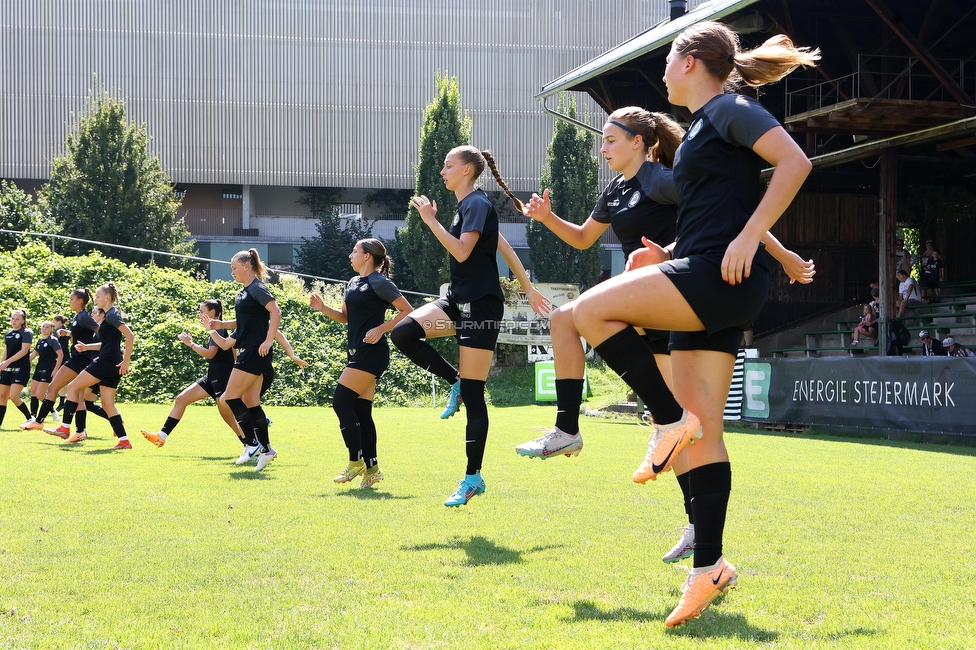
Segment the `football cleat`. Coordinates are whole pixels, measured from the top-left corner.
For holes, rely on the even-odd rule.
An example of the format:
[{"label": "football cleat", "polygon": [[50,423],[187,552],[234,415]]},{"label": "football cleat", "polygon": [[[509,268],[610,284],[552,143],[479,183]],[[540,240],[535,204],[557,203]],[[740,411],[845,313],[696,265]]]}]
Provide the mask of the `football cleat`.
[{"label": "football cleat", "polygon": [[466,478],[459,482],[459,487],[443,504],[450,507],[464,505],[473,497],[484,493],[486,489],[486,485],[479,472],[478,474],[464,477]]},{"label": "football cleat", "polygon": [[723,557],[710,567],[692,569],[684,586],[678,605],[667,618],[665,623],[667,627],[672,628],[682,625],[688,621],[697,617],[717,598],[737,586],[737,572],[734,566],[729,563]]},{"label": "football cleat", "polygon": [[371,487],[385,478],[378,465],[376,465],[365,470],[360,486],[360,488],[367,488]]},{"label": "football cleat", "polygon": [[695,531],[693,523],[683,527],[678,527],[682,532],[682,536],[669,552],[662,557],[662,561],[669,564],[677,562],[688,558],[692,556],[694,552]]},{"label": "football cleat", "polygon": [[681,419],[674,423],[666,425],[660,425],[654,424],[655,432],[648,440],[648,451],[644,460],[633,476],[633,481],[643,484],[650,480],[656,480],[657,476],[670,470],[674,459],[690,444],[694,444],[695,440],[702,437],[702,431],[699,419],[693,414],[685,410]]},{"label": "football cleat", "polygon": [[260,450],[260,445],[249,446],[245,445],[241,455],[235,460],[235,465],[241,465],[245,464],[254,458],[254,457]]},{"label": "football cleat", "polygon": [[84,431],[79,431],[67,436],[65,441],[68,443],[77,443],[83,441],[87,438],[87,433]]},{"label": "football cleat", "polygon": [[363,474],[366,470],[365,462],[361,459],[357,461],[350,461],[344,471],[342,472],[333,479],[335,483],[339,484],[353,481],[356,478]]},{"label": "football cleat", "polygon": [[62,424],[55,428],[44,428],[43,431],[47,433],[63,439],[65,439],[69,437],[71,433],[70,430],[70,426],[62,423]]},{"label": "football cleat", "polygon": [[151,432],[141,428],[141,433],[148,441],[152,443],[157,447],[162,447],[165,443],[165,438],[163,438],[157,433]]},{"label": "football cleat", "polygon": [[564,455],[568,457],[578,456],[583,446],[583,441],[580,432],[574,435],[568,434],[555,426],[546,432],[543,436],[516,446],[516,451],[519,455],[544,459],[557,455]]},{"label": "football cleat", "polygon": [[256,464],[255,471],[261,471],[265,469],[271,461],[275,459],[278,453],[273,449],[269,447],[269,451],[260,453]]},{"label": "football cleat", "polygon": [[110,449],[114,450],[131,450],[132,448],[131,442],[127,439],[125,440],[119,440],[115,446]]},{"label": "football cleat", "polygon": [[447,419],[449,418],[459,411],[462,401],[460,390],[460,379],[452,385],[444,411],[440,414],[440,419]]}]

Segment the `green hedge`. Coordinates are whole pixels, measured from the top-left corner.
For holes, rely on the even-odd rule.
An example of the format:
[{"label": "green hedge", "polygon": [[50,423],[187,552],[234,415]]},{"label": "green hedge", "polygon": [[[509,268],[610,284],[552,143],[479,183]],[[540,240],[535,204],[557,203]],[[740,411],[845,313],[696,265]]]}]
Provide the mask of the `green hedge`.
[{"label": "green hedge", "polygon": [[[197,320],[198,305],[205,299],[218,298],[225,302],[225,318],[233,317],[233,299],[240,285],[225,281],[212,282],[198,280],[186,272],[158,267],[129,266],[95,252],[83,257],[66,257],[55,254],[42,244],[30,244],[9,252],[0,252],[0,310],[5,316],[13,309],[26,308],[29,327],[39,334],[40,323],[59,313],[70,315],[67,302],[70,291],[79,287],[95,288],[109,279],[116,284],[120,297],[118,305],[135,334],[132,371],[119,385],[119,400],[169,403],[184,388],[203,374],[207,362],[177,340],[177,334],[186,330],[201,344],[206,335]],[[298,354],[312,365],[302,373],[276,345],[274,364],[277,376],[273,388],[266,396],[266,403],[277,405],[327,405],[345,362],[345,327],[330,320],[308,307],[309,294],[301,281],[284,275],[280,282],[269,286],[283,312],[281,327]],[[394,351],[390,368],[380,381],[377,391],[377,404],[408,404],[430,397],[430,376]],[[318,284],[312,289],[322,292],[328,305],[341,306],[342,286]],[[452,340],[437,346],[450,351]]]}]

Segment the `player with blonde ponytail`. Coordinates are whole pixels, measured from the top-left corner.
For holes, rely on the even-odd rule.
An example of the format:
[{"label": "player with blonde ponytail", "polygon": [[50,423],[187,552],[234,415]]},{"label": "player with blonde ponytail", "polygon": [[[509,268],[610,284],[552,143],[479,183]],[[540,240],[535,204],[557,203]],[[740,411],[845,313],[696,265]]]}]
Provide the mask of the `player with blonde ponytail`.
[{"label": "player with blonde ponytail", "polygon": [[[608,280],[580,297],[573,311],[576,328],[604,360],[643,398],[650,365],[647,355],[635,355],[641,344],[634,327],[669,330],[674,395],[683,410],[681,419],[649,450],[647,462],[650,479],[669,470],[674,459],[687,449],[689,491],[695,535],[693,566],[676,608],[665,621],[672,628],[696,617],[716,598],[736,585],[738,572],[723,556],[723,534],[731,486],[731,469],[723,438],[723,409],[731,383],[736,351],[764,304],[769,284],[768,261],[762,240],[788,206],[811,170],[811,163],[783,127],[755,99],[725,92],[744,82],[754,86],[776,81],[800,65],[814,65],[820,52],[794,46],[786,37],[774,37],[754,51],[740,51],[737,34],[725,25],[711,22],[690,26],[673,41],[664,76],[670,103],[690,109],[693,119],[674,159],[673,177],[679,197],[676,242],[664,247],[647,243],[651,264]],[[767,188],[759,176],[766,164],[775,168]]]}]

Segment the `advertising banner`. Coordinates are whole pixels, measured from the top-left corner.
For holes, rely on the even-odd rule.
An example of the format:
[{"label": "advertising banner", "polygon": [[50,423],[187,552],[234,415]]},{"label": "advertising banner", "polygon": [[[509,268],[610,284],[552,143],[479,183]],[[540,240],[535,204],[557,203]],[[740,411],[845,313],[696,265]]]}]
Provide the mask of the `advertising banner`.
[{"label": "advertising banner", "polygon": [[[540,317],[532,310],[524,293],[518,293],[514,299],[506,302],[504,315],[498,338],[498,343],[532,346],[546,346],[536,348],[534,358],[529,361],[551,358],[551,338],[548,318]],[[533,285],[542,293],[549,298],[554,309],[579,297],[578,284],[537,283]]]},{"label": "advertising banner", "polygon": [[910,432],[976,435],[976,359],[949,357],[883,357],[863,358],[830,357],[799,359],[746,359],[744,364],[741,417],[744,421],[896,430]]}]

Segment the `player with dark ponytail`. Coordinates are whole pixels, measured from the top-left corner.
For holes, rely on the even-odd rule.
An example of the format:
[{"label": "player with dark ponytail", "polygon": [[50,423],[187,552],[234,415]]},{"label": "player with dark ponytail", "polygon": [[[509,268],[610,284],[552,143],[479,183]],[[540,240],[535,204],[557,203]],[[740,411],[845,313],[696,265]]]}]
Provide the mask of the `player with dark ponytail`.
[{"label": "player with dark ponytail", "polygon": [[26,424],[32,421],[31,412],[20,396],[30,379],[30,358],[33,335],[32,331],[26,327],[27,320],[26,311],[19,309],[11,312],[11,329],[5,334],[5,347],[0,358],[0,424],[1,426],[7,409],[7,400],[11,401],[25,416]]},{"label": "player with dark ponytail", "polygon": [[[333,397],[333,408],[339,421],[340,431],[348,452],[348,465],[333,481],[344,484],[362,475],[360,487],[370,487],[384,478],[378,463],[376,427],[372,417],[372,404],[377,380],[389,366],[390,352],[385,335],[413,310],[391,279],[392,261],[380,239],[371,238],[358,241],[348,257],[356,274],[347,284],[341,310],[326,305],[319,294],[313,293],[310,298],[310,306],[334,321],[347,324],[347,363],[338,380]],[[388,321],[384,317],[391,305],[399,312]]]},{"label": "player with dark ponytail", "polygon": [[[25,429],[35,430],[41,429],[64,440],[70,436],[73,413],[65,418],[57,428],[44,429],[43,424],[46,417],[54,411],[56,398],[61,390],[69,385],[95,358],[92,352],[79,350],[73,344],[70,357],[59,368],[48,387],[35,418],[21,426]],[[92,292],[86,288],[78,288],[71,292],[69,298],[69,307],[74,314],[67,330],[58,330],[59,338],[69,334],[74,344],[83,343],[87,344],[95,342],[98,325],[92,317],[87,308],[92,299]]]},{"label": "player with dark ponytail", "polygon": [[[178,340],[202,357],[208,360],[208,367],[206,375],[182,391],[177,397],[173,407],[162,428],[157,433],[141,429],[143,436],[158,447],[162,447],[181,419],[187,406],[208,397],[215,398],[221,416],[231,429],[245,445],[257,446],[253,431],[247,436],[241,431],[233,413],[227,405],[218,399],[225,389],[235,362],[235,354],[233,349],[222,350],[215,342],[212,336],[208,336],[205,345],[196,344],[189,333],[183,332],[178,335]],[[199,305],[199,317],[202,324],[207,320],[221,320],[223,316],[223,305],[219,299],[209,299]],[[226,330],[219,330],[210,334],[227,336]]]},{"label": "player with dark ponytail", "polygon": [[38,359],[32,377],[30,390],[31,400],[31,419],[21,427],[35,420],[40,404],[53,377],[64,360],[62,348],[58,339],[53,337],[54,325],[51,321],[45,321],[41,327],[41,335],[30,357],[31,361]]},{"label": "player with dark ponytail", "polygon": [[[447,153],[441,175],[448,190],[453,190],[458,200],[457,212],[448,231],[436,218],[437,206],[424,195],[414,197],[412,203],[425,223],[450,254],[450,282],[447,296],[418,308],[394,328],[391,337],[398,349],[416,364],[452,384],[452,395],[463,400],[466,412],[466,446],[467,468],[458,488],[445,502],[445,506],[460,506],[486,490],[481,470],[489,426],[484,390],[504,309],[504,301],[495,254],[499,251],[515,273],[534,310],[544,315],[548,312],[548,300],[532,286],[513,249],[499,233],[498,218],[493,204],[484,191],[475,188],[475,182],[484,170],[488,157],[473,146],[460,146]],[[424,338],[455,335],[459,346],[459,371],[432,348]]]},{"label": "player with dark ponytail", "polygon": [[[73,415],[77,418],[76,432],[67,438],[67,442],[76,443],[88,438],[85,430],[87,411],[79,407],[89,388],[98,385],[102,407],[107,415],[117,440],[114,450],[132,449],[124,426],[122,417],[115,405],[115,398],[120,378],[129,372],[134,340],[134,334],[128,325],[124,323],[122,314],[116,306],[119,294],[113,282],[107,282],[98,288],[95,295],[95,304],[105,312],[98,329],[98,343],[76,343],[75,347],[81,352],[98,352],[97,357],[70,382],[64,412],[64,421],[69,423]],[[124,350],[121,343],[124,337],[125,341]]]}]

